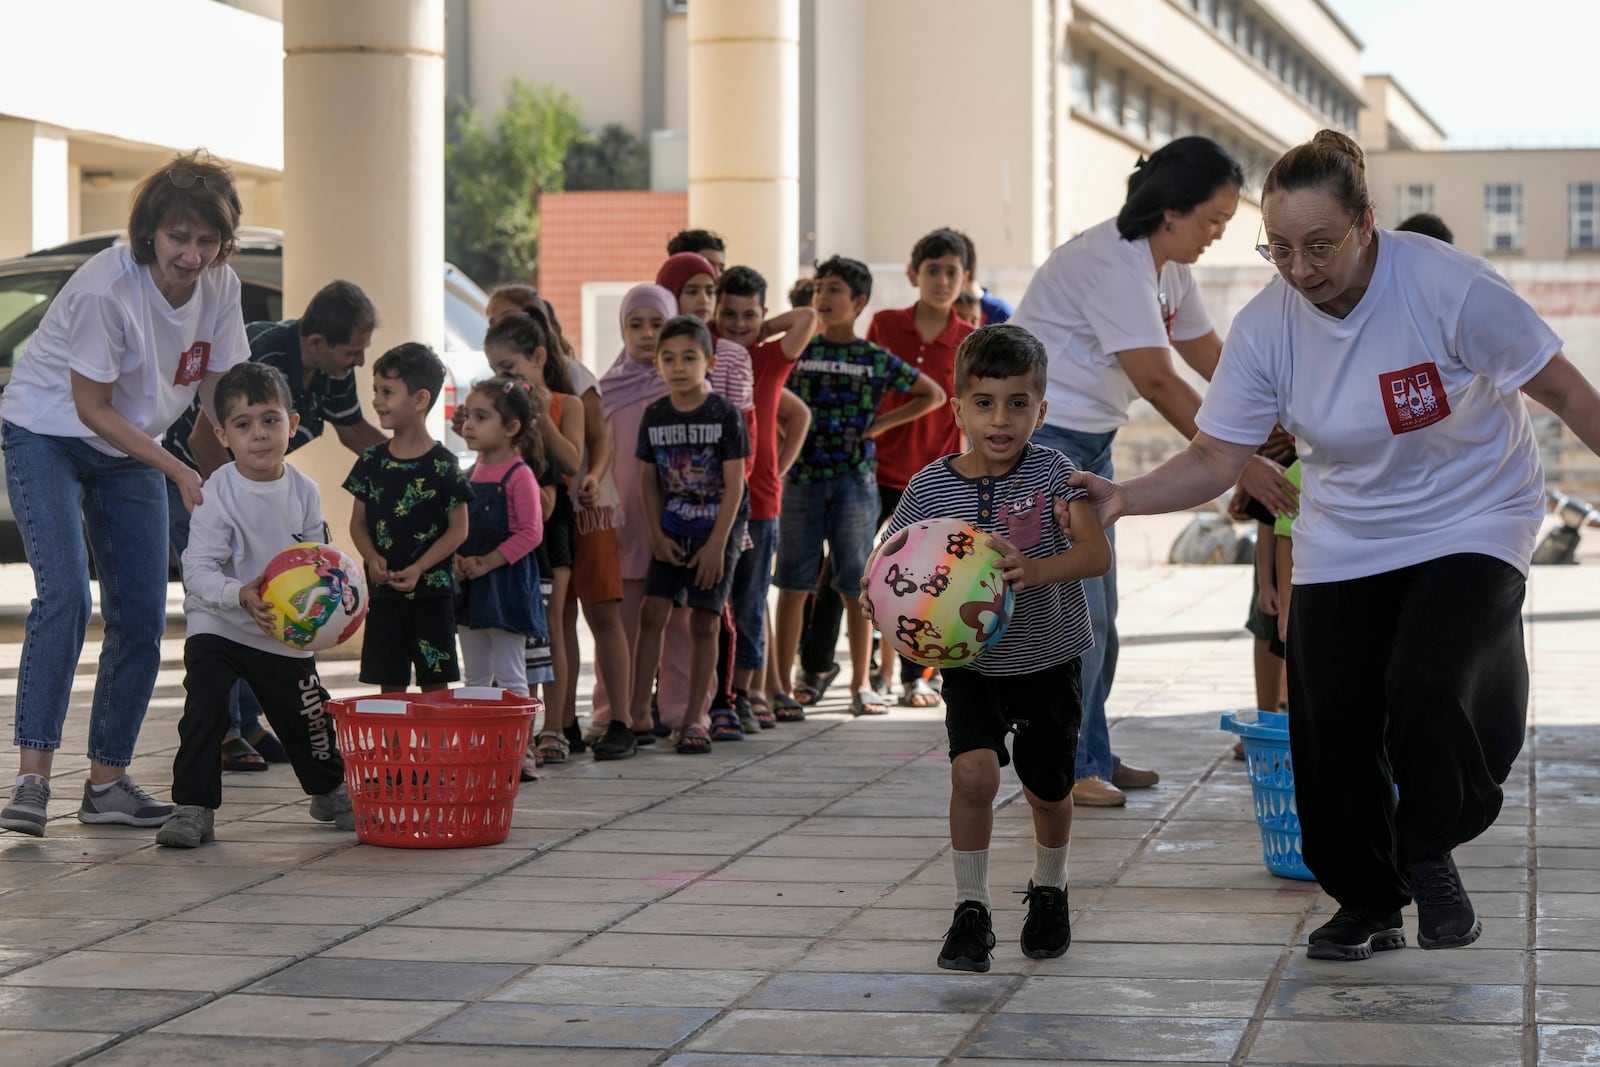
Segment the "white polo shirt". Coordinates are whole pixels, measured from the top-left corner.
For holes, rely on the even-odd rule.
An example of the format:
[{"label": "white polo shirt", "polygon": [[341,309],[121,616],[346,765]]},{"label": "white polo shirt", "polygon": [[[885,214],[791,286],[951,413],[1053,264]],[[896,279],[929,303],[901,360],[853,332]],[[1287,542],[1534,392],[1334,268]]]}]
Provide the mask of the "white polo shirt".
[{"label": "white polo shirt", "polygon": [[1425,236],[1380,230],[1373,276],[1359,303],[1343,320],[1320,310],[1278,277],[1235,317],[1220,363],[1196,420],[1203,432],[1233,444],[1258,444],[1277,420],[1295,436],[1303,470],[1301,509],[1295,525],[1295,582],[1309,584],[1370,576],[1455,553],[1480,553],[1502,560],[1526,573],[1543,511],[1543,474],[1521,387],[1561,350],[1561,340],[1484,260]]},{"label": "white polo shirt", "polygon": [[1188,264],[1167,262],[1158,277],[1148,239],[1123,240],[1113,219],[1090,228],[1057,248],[1036,272],[1010,321],[1031,331],[1043,344],[1049,356],[1047,424],[1086,433],[1113,432],[1128,421],[1128,409],[1139,394],[1115,353],[1142,348],[1168,348],[1172,342],[1203,337],[1213,329]]},{"label": "white polo shirt", "polygon": [[97,382],[113,383],[112,404],[128,421],[156,439],[190,406],[205,372],[222,371],[250,357],[240,306],[240,283],[232,269],[224,264],[203,270],[193,295],[182,307],[173,308],[156,287],[148,267],[134,262],[130,245],[119,245],[96,254],[74,273],[52,303],[16,365],[0,406],[0,417],[37,434],[84,439],[107,455],[122,454],[90,431],[79,418],[72,398],[71,371]]}]

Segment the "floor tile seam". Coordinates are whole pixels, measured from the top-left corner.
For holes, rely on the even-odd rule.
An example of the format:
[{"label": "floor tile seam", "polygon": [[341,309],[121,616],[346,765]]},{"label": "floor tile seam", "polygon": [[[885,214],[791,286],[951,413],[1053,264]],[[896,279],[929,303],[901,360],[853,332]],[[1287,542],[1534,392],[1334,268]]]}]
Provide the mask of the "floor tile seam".
[{"label": "floor tile seam", "polygon": [[1526,957],[1522,1002],[1522,1061],[1525,1067],[1537,1067],[1540,1055],[1537,1001],[1539,956],[1538,949],[1539,868],[1537,863],[1538,849],[1538,762],[1539,734],[1536,705],[1527,737],[1528,764],[1527,847],[1527,877],[1524,890],[1526,901],[1524,925],[1524,941]]}]

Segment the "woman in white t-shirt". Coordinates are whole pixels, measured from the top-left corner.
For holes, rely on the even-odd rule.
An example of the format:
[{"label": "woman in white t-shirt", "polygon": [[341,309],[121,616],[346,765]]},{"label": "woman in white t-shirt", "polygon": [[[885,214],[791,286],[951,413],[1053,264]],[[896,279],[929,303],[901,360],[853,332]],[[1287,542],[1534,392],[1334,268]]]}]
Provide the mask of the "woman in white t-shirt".
[{"label": "woman in white t-shirt", "polygon": [[[1049,354],[1048,411],[1034,440],[1068,454],[1080,469],[1112,479],[1112,446],[1133,402],[1143,396],[1184,438],[1193,438],[1200,395],[1175,371],[1171,349],[1209,380],[1222,348],[1189,268],[1224,231],[1237,208],[1244,176],[1237,162],[1213,140],[1193,136],[1176,139],[1139,162],[1128,180],[1128,196],[1118,216],[1092,227],[1057,248],[1033,277],[1011,321],[1038,336]],[[1118,661],[1116,567],[1103,577],[1084,581],[1096,646],[1083,656],[1083,721],[1075,769],[1074,802],[1093,807],[1125,804],[1124,789],[1153,786],[1160,775],[1124,764],[1112,751],[1105,709]],[[1247,471],[1247,489],[1270,508],[1292,510],[1293,501],[1276,465],[1264,460]]]},{"label": "woman in white t-shirt", "polygon": [[1291,742],[1305,861],[1340,907],[1332,920],[1309,934],[1308,956],[1358,960],[1405,944],[1399,909],[1416,901],[1420,944],[1427,949],[1469,945],[1482,931],[1450,852],[1491,825],[1501,809],[1503,783],[1522,744],[1528,688],[1521,615],[1527,569],[1541,518],[1542,473],[1523,393],[1551,409],[1592,449],[1600,451],[1600,396],[1562,354],[1560,341],[1486,261],[1427,237],[1376,229],[1360,148],[1345,135],[1326,130],[1278,160],[1265,181],[1263,253],[1281,274],[1237,316],[1189,448],[1151,473],[1121,485],[1084,477],[1104,523],[1123,515],[1169,512],[1212,498],[1234,478],[1276,420],[1296,437],[1304,474],[1288,635]]},{"label": "woman in white t-shirt", "polygon": [[134,194],[127,243],[103,251],[81,266],[57,295],[18,363],[0,404],[8,493],[37,586],[26,623],[15,700],[15,737],[22,772],[0,819],[0,827],[36,836],[45,834],[52,757],[59,745],[91,607],[88,550],[92,550],[99,578],[104,635],[88,733],[89,776],[78,816],[82,822],[159,826],[173,808],[156,802],[126,775],[158,671],[167,597],[167,500],[164,478],[173,480],[190,510],[201,501],[201,477],[159,444],[159,437],[199,393],[209,413],[215,382],[227,368],[248,358],[237,277],[223,262],[234,248],[241,207],[230,171],[205,152],[183,156],[145,178]]}]

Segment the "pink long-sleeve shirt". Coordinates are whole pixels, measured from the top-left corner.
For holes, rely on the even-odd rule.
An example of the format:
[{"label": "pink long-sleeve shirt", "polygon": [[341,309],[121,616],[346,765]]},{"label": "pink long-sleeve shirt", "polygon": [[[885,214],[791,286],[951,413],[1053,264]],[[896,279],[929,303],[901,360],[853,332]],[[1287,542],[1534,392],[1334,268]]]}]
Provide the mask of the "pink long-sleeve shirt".
[{"label": "pink long-sleeve shirt", "polygon": [[[524,464],[521,469],[512,474],[506,485],[510,536],[496,547],[508,564],[514,563],[533,550],[542,542],[544,522],[539,497],[539,487],[531,470]],[[479,463],[473,468],[469,480],[472,484],[487,483],[500,483],[517,459],[494,465]]]}]

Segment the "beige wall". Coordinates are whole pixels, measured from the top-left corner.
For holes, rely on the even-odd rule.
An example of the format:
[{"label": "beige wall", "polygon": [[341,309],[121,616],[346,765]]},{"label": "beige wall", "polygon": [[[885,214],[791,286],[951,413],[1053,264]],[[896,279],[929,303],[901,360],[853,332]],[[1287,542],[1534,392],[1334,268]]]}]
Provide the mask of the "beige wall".
[{"label": "beige wall", "polygon": [[1436,150],[1445,147],[1445,133],[1416,103],[1391,76],[1384,74],[1368,75],[1365,80],[1365,95],[1367,106],[1360,115],[1359,139],[1366,151],[1411,149]]},{"label": "beige wall", "polygon": [[1521,183],[1523,206],[1523,248],[1520,253],[1494,255],[1496,259],[1543,261],[1596,258],[1597,252],[1568,250],[1568,184],[1572,182],[1600,182],[1600,149],[1554,149],[1550,150],[1495,150],[1428,152],[1379,152],[1368,156],[1369,184],[1382,225],[1395,225],[1395,189],[1398,184],[1433,184],[1434,211],[1454,230],[1458,245],[1477,254],[1489,254],[1485,236],[1484,189],[1485,183]]}]

